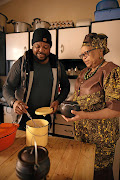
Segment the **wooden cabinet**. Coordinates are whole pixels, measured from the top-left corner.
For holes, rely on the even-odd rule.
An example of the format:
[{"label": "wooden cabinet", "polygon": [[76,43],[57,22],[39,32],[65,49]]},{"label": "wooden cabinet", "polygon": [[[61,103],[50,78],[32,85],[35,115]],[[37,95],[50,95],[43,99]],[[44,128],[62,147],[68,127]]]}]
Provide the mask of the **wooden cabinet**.
[{"label": "wooden cabinet", "polygon": [[70,137],[74,137],[73,122],[67,122],[62,118],[61,114],[56,114],[55,125],[55,133],[56,135],[60,135]]},{"label": "wooden cabinet", "polygon": [[[49,30],[50,34],[51,32],[52,42],[51,53],[56,54],[56,33],[57,35],[56,30]],[[33,32],[30,32],[30,48],[32,48],[32,44]]]},{"label": "wooden cabinet", "polygon": [[20,58],[22,56],[23,56],[25,50],[28,50],[29,46],[29,33],[27,32],[23,32],[25,33],[16,33],[6,34],[6,60],[16,60]]},{"label": "wooden cabinet", "polygon": [[103,33],[107,35],[108,37],[108,47],[110,50],[110,52],[104,56],[107,61],[111,61],[116,64],[120,66],[120,44],[119,46],[120,38],[120,20],[113,20],[111,21],[97,22],[93,22],[91,26],[92,32],[101,33]]},{"label": "wooden cabinet", "polygon": [[80,51],[83,40],[85,36],[85,35],[89,33],[89,27],[80,27],[78,28],[73,28],[59,29],[58,34],[58,58],[61,59],[79,59]]}]

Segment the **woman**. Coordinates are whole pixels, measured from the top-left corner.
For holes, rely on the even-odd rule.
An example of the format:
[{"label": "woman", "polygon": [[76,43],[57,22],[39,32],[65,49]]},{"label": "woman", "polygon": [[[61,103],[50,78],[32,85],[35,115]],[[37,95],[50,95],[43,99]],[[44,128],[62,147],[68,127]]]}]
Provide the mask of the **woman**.
[{"label": "woman", "polygon": [[110,180],[113,178],[112,173],[112,167],[113,163],[114,153],[116,142],[119,137],[119,122],[118,118],[120,115],[120,67],[111,62],[106,62],[103,56],[109,52],[109,50],[107,47],[107,36],[103,34],[89,33],[91,34],[86,35],[84,41],[82,45],[80,58],[83,60],[87,67],[81,71],[76,81],[73,101],[77,101],[79,103],[81,111],[71,111],[75,116],[72,118],[67,118],[63,116],[66,121],[74,121],[75,139],[81,141],[88,143],[96,143],[95,168],[95,172],[94,179],[99,180],[106,180]]}]

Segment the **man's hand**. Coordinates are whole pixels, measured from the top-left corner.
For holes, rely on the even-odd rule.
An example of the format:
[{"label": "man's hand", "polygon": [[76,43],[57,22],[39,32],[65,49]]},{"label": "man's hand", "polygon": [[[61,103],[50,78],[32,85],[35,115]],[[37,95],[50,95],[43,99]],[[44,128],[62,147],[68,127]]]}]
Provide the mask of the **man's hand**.
[{"label": "man's hand", "polygon": [[24,114],[22,113],[27,113],[28,106],[23,102],[21,101],[16,100],[13,105],[13,108],[14,112],[20,115]]},{"label": "man's hand", "polygon": [[58,106],[59,103],[57,99],[56,101],[52,102],[50,108],[53,108],[53,112],[54,114],[57,110]]}]

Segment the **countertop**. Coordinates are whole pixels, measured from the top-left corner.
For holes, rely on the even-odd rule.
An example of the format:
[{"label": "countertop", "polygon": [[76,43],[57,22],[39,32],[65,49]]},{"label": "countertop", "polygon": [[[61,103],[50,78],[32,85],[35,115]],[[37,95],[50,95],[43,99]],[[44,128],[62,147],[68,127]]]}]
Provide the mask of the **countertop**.
[{"label": "countertop", "polygon": [[[48,180],[93,180],[94,169],[95,151],[95,145],[91,144],[87,144],[70,139],[57,137],[53,136],[49,136],[48,139],[48,143],[46,147],[48,151],[48,155],[50,159],[50,170],[46,178]],[[15,142],[9,148],[5,150],[0,152],[0,180],[18,180],[15,169],[16,165],[17,157],[18,153],[25,145],[25,131],[23,131],[17,130]]]}]

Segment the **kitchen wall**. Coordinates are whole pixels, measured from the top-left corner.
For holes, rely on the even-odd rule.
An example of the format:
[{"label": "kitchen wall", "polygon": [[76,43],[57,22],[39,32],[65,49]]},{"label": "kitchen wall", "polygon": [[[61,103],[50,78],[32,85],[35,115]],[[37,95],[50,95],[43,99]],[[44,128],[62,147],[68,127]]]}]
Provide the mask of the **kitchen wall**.
[{"label": "kitchen wall", "polygon": [[[9,20],[13,19],[17,21],[21,21],[30,23],[31,24],[34,18],[39,18],[42,20],[50,22],[58,21],[73,20],[73,21],[75,24],[77,20],[82,19],[91,18],[93,22],[94,20],[94,13],[96,9],[96,6],[99,1],[100,0],[9,0],[8,3],[5,4],[0,6],[0,12],[4,14],[8,17]],[[9,25],[7,25],[7,32],[13,32],[13,25],[11,24]],[[120,0],[118,0],[118,1],[120,5]]]}]

